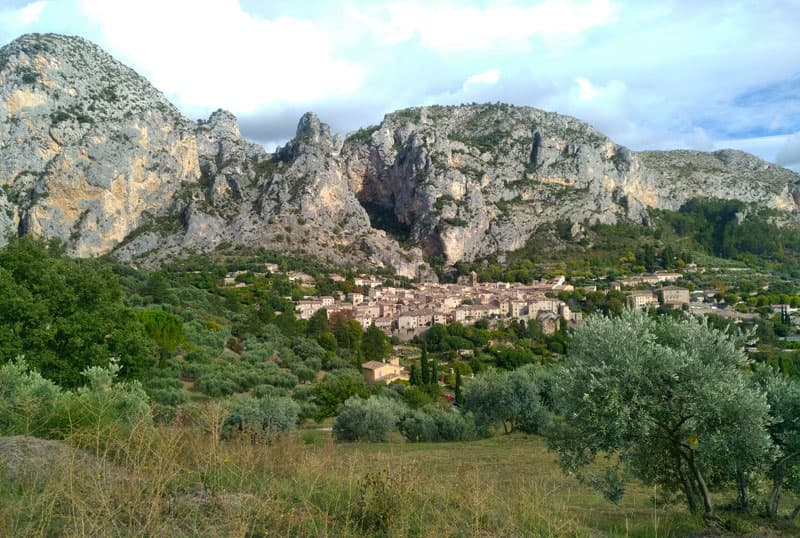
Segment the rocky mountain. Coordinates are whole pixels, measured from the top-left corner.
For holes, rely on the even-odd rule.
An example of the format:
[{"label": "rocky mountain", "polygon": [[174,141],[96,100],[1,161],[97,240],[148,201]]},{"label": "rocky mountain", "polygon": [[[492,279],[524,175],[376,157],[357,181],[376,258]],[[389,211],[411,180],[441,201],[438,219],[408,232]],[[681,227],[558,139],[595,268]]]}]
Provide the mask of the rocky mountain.
[{"label": "rocky mountain", "polygon": [[294,139],[272,154],[242,138],[234,115],[217,110],[207,121],[190,122],[143,78],[82,38],[48,35],[25,35],[0,50],[0,228],[61,239],[78,257],[112,252],[123,260],[152,264],[188,252],[209,250],[226,243],[304,252],[334,263],[365,262],[392,266],[402,275],[428,278],[432,275],[422,256],[441,256],[447,264],[520,247],[545,224],[568,219],[576,236],[586,224],[627,219],[646,223],[648,207],[675,209],[695,195],[735,198],[790,212],[798,208],[799,175],[741,152],[728,150],[711,153],[683,151],[637,153],[618,145],[578,119],[530,108],[501,105],[435,106],[402,110],[386,116],[380,125],[363,129],[342,140],[311,112],[301,117]]}]

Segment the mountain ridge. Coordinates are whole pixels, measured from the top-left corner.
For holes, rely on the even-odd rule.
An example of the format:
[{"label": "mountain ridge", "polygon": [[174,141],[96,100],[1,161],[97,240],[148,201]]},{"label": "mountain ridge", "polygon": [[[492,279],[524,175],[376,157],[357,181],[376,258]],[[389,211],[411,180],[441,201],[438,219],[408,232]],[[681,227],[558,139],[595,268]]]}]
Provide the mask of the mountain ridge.
[{"label": "mountain ridge", "polygon": [[379,125],[355,131],[343,139],[310,112],[301,117],[295,137],[273,153],[242,138],[235,115],[218,109],[205,121],[191,122],[150,83],[84,38],[32,33],[0,48],[0,227],[62,240],[72,255],[85,256],[112,253],[124,261],[152,264],[193,251],[209,251],[224,243],[299,251],[333,263],[367,262],[392,268],[405,277],[435,278],[424,257],[441,257],[447,265],[521,247],[541,226],[561,220],[571,221],[576,237],[586,225],[627,219],[647,223],[647,208],[674,209],[696,195],[734,198],[792,214],[800,207],[800,175],[734,149],[707,153],[688,150],[633,152],[578,119],[533,108],[501,104],[414,107],[387,114]]}]

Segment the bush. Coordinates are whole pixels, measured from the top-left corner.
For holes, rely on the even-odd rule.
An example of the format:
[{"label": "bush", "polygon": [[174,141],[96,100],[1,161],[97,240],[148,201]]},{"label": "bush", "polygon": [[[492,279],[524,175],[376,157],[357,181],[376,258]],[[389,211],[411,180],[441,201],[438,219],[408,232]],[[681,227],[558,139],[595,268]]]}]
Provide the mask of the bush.
[{"label": "bush", "polygon": [[366,400],[359,397],[354,397],[345,401],[333,426],[333,435],[337,441],[356,441],[361,440],[373,442],[387,441],[390,433],[395,427],[406,408],[401,404],[383,397],[373,395]]},{"label": "bush", "polygon": [[288,391],[284,388],[278,387],[272,385],[264,384],[254,386],[251,392],[253,397],[257,398],[272,397],[283,397],[289,395]]},{"label": "bush", "polygon": [[344,402],[354,396],[367,397],[370,393],[370,388],[365,383],[361,373],[352,369],[345,369],[326,375],[321,382],[312,384],[309,401],[318,407],[318,415],[314,418],[319,419],[336,415]]},{"label": "bush", "polygon": [[254,442],[259,439],[271,440],[279,433],[296,428],[297,421],[300,410],[300,406],[290,398],[277,396],[266,396],[262,398],[254,398],[250,396],[244,396],[237,399],[231,412],[225,422],[222,432],[223,437],[231,437],[234,433],[248,434]]},{"label": "bush", "polygon": [[48,424],[54,409],[61,396],[61,390],[53,382],[43,378],[38,372],[29,370],[27,363],[21,358],[13,362],[8,363],[0,367],[0,434],[5,435],[23,434],[27,435],[46,436]]},{"label": "bush", "polygon": [[95,429],[103,427],[130,426],[141,423],[152,423],[152,418],[149,398],[139,381],[117,383],[116,378],[120,368],[116,363],[105,367],[96,366],[85,369],[83,374],[88,380],[88,385],[79,388],[74,391],[65,393],[55,410],[57,431],[60,436],[66,435],[77,429],[89,427]]},{"label": "bush", "polygon": [[540,376],[536,367],[529,365],[511,372],[496,370],[485,371],[465,383],[464,392],[464,410],[472,412],[478,427],[486,432],[491,428],[501,426],[506,434],[516,429],[535,434],[547,423],[548,416],[540,400]]},{"label": "bush", "polygon": [[475,433],[474,421],[471,414],[462,415],[454,410],[429,406],[412,412],[404,416],[400,422],[399,427],[400,431],[408,441],[417,442],[458,441],[473,438]]}]

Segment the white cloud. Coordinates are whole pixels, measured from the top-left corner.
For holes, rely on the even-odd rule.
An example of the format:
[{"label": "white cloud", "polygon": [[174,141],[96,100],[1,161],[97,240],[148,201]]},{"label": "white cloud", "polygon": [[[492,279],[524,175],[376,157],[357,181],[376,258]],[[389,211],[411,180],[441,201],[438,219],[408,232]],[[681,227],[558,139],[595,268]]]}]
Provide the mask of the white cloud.
[{"label": "white cloud", "polygon": [[477,85],[494,85],[500,80],[500,69],[493,68],[480,73],[474,74],[467,78],[463,85],[463,90],[465,91]]},{"label": "white cloud", "polygon": [[18,8],[14,6],[4,6],[2,0],[0,0],[0,33],[9,33],[8,38],[15,38],[19,32],[28,31],[25,27],[32,25],[40,21],[42,14],[47,6],[47,2],[43,0],[32,2]]},{"label": "white cloud", "polygon": [[423,47],[442,53],[483,50],[491,48],[527,49],[529,39],[535,36],[554,38],[566,36],[576,36],[591,28],[608,24],[615,20],[615,6],[608,0],[590,0],[581,2],[572,0],[547,0],[536,5],[524,7],[506,4],[494,5],[484,8],[444,5],[416,4],[392,4],[388,8],[368,9],[364,11],[352,10],[351,15],[371,30],[375,41],[388,45],[395,45],[417,38]]},{"label": "white cloud", "polygon": [[575,80],[578,85],[577,99],[582,102],[594,100],[600,96],[602,92],[596,88],[589,80],[583,77],[577,77]]},{"label": "white cloud", "polygon": [[105,0],[78,0],[84,14],[101,27],[101,44],[145,75],[184,110],[199,111],[222,107],[240,114],[290,103],[306,103],[332,96],[350,95],[360,87],[363,75],[359,66],[337,58],[327,35],[313,22],[285,17],[262,19],[244,12],[237,0],[149,0],[109,2]]},{"label": "white cloud", "polygon": [[796,170],[800,164],[800,132],[792,135],[777,135],[715,140],[713,149],[737,149],[751,153],[767,161]]},{"label": "white cloud", "polygon": [[783,166],[787,166],[796,168],[800,166],[800,132],[793,135],[786,137],[785,141],[778,151],[775,158],[775,162]]},{"label": "white cloud", "polygon": [[18,11],[19,21],[24,25],[29,25],[38,21],[47,4],[45,1],[36,1],[25,6]]}]

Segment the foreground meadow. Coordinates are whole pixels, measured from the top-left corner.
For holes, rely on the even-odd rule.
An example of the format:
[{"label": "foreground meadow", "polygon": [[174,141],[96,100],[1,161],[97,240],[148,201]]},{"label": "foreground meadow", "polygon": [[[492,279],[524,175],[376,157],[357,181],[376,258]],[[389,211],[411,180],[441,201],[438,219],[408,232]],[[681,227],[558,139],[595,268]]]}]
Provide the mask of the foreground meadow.
[{"label": "foreground meadow", "polygon": [[658,490],[631,483],[619,505],[612,504],[562,472],[540,437],[517,434],[470,442],[442,443],[334,443],[325,427],[288,433],[270,444],[252,443],[247,434],[230,441],[219,441],[215,431],[221,423],[211,405],[198,427],[136,427],[129,431],[111,429],[78,432],[66,439],[68,444],[23,437],[0,438],[6,472],[0,482],[0,536],[417,536],[421,537],[522,536],[635,536],[652,537],[726,535],[796,536],[800,529],[788,523],[772,523],[767,527],[757,518],[730,517],[725,533],[704,528],[701,519],[688,515],[679,499],[664,499]]}]

